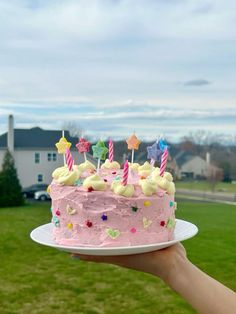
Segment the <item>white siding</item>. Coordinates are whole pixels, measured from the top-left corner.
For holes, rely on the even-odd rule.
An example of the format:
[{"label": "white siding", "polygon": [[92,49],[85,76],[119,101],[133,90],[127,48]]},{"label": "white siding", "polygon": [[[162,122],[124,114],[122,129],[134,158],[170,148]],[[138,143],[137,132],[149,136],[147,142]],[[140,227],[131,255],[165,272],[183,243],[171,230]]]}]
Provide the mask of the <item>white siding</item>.
[{"label": "white siding", "polygon": [[[19,179],[21,183],[22,187],[27,187],[33,184],[38,184],[38,175],[41,174],[43,175],[43,182],[40,183],[50,184],[52,179],[51,175],[54,170],[58,167],[63,166],[63,157],[61,154],[57,154],[57,161],[47,161],[47,154],[50,153],[57,152],[53,150],[43,150],[37,149],[39,150],[15,150],[14,153],[15,164],[17,169]],[[77,151],[73,152],[72,150],[72,154],[76,164],[83,162],[83,155],[79,155]],[[40,163],[35,163],[35,152],[40,153]],[[5,151],[1,150],[0,153],[0,165],[2,165],[2,162]]]},{"label": "white siding", "polygon": [[203,159],[197,156],[196,156],[189,161],[182,165],[181,169],[180,170],[181,173],[186,172],[190,173],[193,172],[195,178],[198,175],[202,176],[206,176],[207,174],[207,170],[209,166],[208,166],[207,162]]}]

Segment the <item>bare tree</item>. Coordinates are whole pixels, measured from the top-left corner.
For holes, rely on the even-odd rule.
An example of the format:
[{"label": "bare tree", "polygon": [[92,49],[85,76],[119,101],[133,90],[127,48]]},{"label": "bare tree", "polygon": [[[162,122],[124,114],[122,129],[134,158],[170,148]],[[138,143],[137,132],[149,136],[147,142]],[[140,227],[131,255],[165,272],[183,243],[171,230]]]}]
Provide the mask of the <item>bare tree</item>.
[{"label": "bare tree", "polygon": [[212,192],[215,192],[216,184],[223,180],[223,170],[215,166],[210,165],[207,170],[207,181],[209,185]]},{"label": "bare tree", "polygon": [[76,122],[75,121],[71,121],[69,122],[64,122],[62,126],[63,131],[64,130],[68,130],[70,134],[70,136],[80,138],[78,137],[84,136],[84,131],[82,127]]}]

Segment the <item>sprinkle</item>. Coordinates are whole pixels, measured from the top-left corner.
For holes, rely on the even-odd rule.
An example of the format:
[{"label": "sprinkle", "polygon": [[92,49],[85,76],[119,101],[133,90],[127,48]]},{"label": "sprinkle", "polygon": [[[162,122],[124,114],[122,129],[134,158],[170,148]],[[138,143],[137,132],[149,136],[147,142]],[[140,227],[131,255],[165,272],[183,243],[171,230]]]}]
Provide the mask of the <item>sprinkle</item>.
[{"label": "sprinkle", "polygon": [[81,179],[77,179],[74,184],[74,186],[81,186],[83,182]]},{"label": "sprinkle", "polygon": [[146,179],[146,177],[145,176],[141,176],[141,180]]},{"label": "sprinkle", "polygon": [[90,192],[94,191],[94,189],[91,185],[90,187],[88,187],[87,191]]},{"label": "sprinkle", "polygon": [[172,201],[170,201],[170,205],[169,203],[170,207],[174,206],[174,202]]},{"label": "sprinkle", "polygon": [[78,211],[69,205],[67,205],[66,210],[69,215],[73,215]]},{"label": "sprinkle", "polygon": [[143,227],[146,228],[147,228],[152,224],[152,220],[148,219],[147,217],[143,217]]},{"label": "sprinkle", "polygon": [[105,221],[107,220],[107,215],[105,214],[104,213],[101,217],[102,220]]},{"label": "sprinkle", "polygon": [[46,190],[49,195],[51,191],[51,186],[50,184],[47,188],[47,190]]},{"label": "sprinkle", "polygon": [[131,208],[133,212],[137,212],[138,208],[137,206],[132,206]]},{"label": "sprinkle", "polygon": [[167,227],[168,229],[172,229],[175,225],[175,220],[173,218],[169,218],[167,223]]},{"label": "sprinkle", "polygon": [[89,228],[93,226],[91,225],[93,225],[91,221],[87,220],[86,223],[87,227],[89,227]]},{"label": "sprinkle", "polygon": [[165,221],[161,221],[160,224],[160,226],[164,227],[165,225]]},{"label": "sprinkle", "polygon": [[57,216],[60,216],[60,210],[57,210],[56,213]]},{"label": "sprinkle", "polygon": [[136,233],[137,229],[136,231],[136,227],[135,229],[134,227],[130,229],[131,234],[132,233]]},{"label": "sprinkle", "polygon": [[104,182],[107,182],[107,179],[104,179]]},{"label": "sprinkle", "polygon": [[117,172],[112,172],[113,175],[117,174],[115,173]]},{"label": "sprinkle", "polygon": [[145,207],[149,207],[151,204],[151,202],[149,201],[144,201],[144,205]]},{"label": "sprinkle", "polygon": [[111,228],[110,228],[106,229],[106,231],[107,235],[113,239],[115,239],[120,235],[120,231],[119,230],[115,230]]},{"label": "sprinkle", "polygon": [[174,209],[177,210],[177,202],[174,202]]},{"label": "sprinkle", "polygon": [[53,216],[52,221],[56,227],[60,227],[60,222],[58,218],[59,217]]},{"label": "sprinkle", "polygon": [[120,181],[121,177],[119,175],[115,177],[114,180],[116,181]]},{"label": "sprinkle", "polygon": [[68,223],[67,226],[68,229],[73,229],[73,224],[72,223]]}]

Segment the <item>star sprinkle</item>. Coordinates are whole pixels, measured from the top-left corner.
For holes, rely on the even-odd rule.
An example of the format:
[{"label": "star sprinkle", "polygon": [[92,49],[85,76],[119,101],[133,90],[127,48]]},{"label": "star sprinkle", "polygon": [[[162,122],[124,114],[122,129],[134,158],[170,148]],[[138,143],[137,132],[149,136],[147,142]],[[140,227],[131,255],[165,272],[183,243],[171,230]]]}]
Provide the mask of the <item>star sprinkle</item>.
[{"label": "star sprinkle", "polygon": [[137,212],[138,208],[137,206],[132,206],[131,208],[133,212]]},{"label": "star sprinkle", "polygon": [[57,147],[59,155],[60,154],[65,154],[66,152],[67,147],[68,149],[71,147],[71,143],[67,141],[65,137],[61,137],[59,141],[60,142],[58,142],[54,145]]},{"label": "star sprinkle", "polygon": [[85,153],[89,151],[91,143],[87,141],[83,138],[80,138],[79,142],[76,144],[76,148],[77,148],[79,153]]},{"label": "star sprinkle", "polygon": [[135,134],[131,135],[126,141],[126,142],[128,145],[128,149],[131,150],[133,149],[138,150],[139,148],[139,146],[141,142],[136,136]]},{"label": "star sprinkle", "polygon": [[163,152],[162,151],[159,147],[159,145],[158,141],[156,142],[151,146],[148,146],[147,149],[147,154],[148,152],[147,158],[150,159],[160,162],[161,161],[161,157]]},{"label": "star sprinkle", "polygon": [[105,214],[104,213],[101,217],[102,220],[105,221],[108,219],[107,215]]},{"label": "star sprinkle", "polygon": [[106,158],[106,155],[108,151],[108,148],[106,147],[104,142],[102,141],[98,141],[97,144],[92,146],[93,153],[93,157],[96,158],[103,160],[107,159]]},{"label": "star sprinkle", "polygon": [[106,229],[106,231],[107,235],[113,239],[115,239],[120,235],[120,231],[119,230],[115,230],[111,228],[110,228]]},{"label": "star sprinkle", "polygon": [[160,139],[162,140],[159,140],[159,147],[162,152],[166,151],[165,150],[166,148],[167,150],[168,146],[165,140],[164,139]]}]

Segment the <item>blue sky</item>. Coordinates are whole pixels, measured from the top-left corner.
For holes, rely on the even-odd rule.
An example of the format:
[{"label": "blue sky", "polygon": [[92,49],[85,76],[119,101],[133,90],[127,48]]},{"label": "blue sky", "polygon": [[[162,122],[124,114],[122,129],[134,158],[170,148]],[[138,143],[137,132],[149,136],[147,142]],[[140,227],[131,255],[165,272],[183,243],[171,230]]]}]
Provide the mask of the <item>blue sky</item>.
[{"label": "blue sky", "polygon": [[177,140],[187,133],[202,130],[226,134],[230,138],[236,138],[236,2],[232,0],[200,0],[196,1],[180,0],[127,0],[123,1],[101,0],[88,1],[84,0],[38,1],[16,0],[8,1],[0,0],[0,134],[6,130],[7,114],[14,113],[16,127],[31,127],[37,125],[50,129],[59,129],[68,121],[76,122],[84,129],[85,133],[95,138],[111,136],[115,138],[125,138],[134,130],[142,139],[153,139],[161,134],[171,140]]}]

